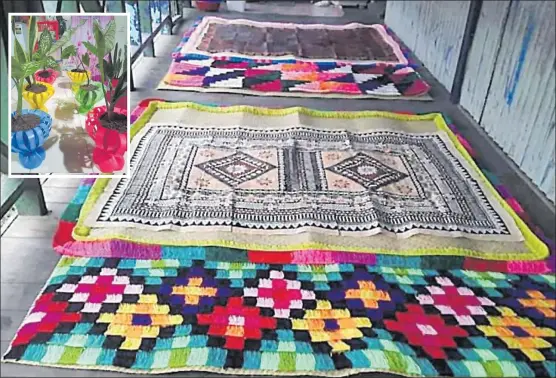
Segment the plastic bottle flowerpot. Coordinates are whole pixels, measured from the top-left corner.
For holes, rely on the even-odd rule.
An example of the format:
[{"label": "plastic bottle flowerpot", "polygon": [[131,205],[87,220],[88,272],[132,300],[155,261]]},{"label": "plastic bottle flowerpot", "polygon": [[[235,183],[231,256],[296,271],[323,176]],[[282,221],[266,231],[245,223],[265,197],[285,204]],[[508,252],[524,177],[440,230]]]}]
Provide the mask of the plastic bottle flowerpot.
[{"label": "plastic bottle flowerpot", "polygon": [[[121,133],[115,130],[106,128],[102,125],[100,119],[106,112],[106,106],[94,107],[87,115],[86,126],[86,130],[95,143],[95,147],[93,151],[93,161],[103,173],[110,173],[123,170],[125,162],[124,155],[127,150],[127,132]],[[127,110],[118,108],[114,112],[127,116]]]},{"label": "plastic bottle flowerpot", "polygon": [[87,89],[85,85],[80,85],[75,94],[75,98],[79,105],[78,112],[82,114],[88,113],[98,101],[102,98],[103,94],[99,83],[92,83],[88,85],[92,89]]},{"label": "plastic bottle flowerpot", "polygon": [[87,77],[91,78],[91,74],[90,71],[77,71],[69,70],[71,71],[66,71],[67,76],[71,80],[72,84],[72,90],[75,94],[76,93],[80,86],[82,84],[87,81]]},{"label": "plastic bottle flowerpot", "polygon": [[[51,131],[52,119],[50,115],[40,110],[25,109],[21,111],[21,115],[36,115],[40,120],[38,125],[27,130],[15,131],[11,132],[11,151],[19,154],[19,159],[23,167],[27,169],[33,169],[38,167],[45,158],[45,151],[42,146],[48,137]],[[14,129],[13,121],[16,116],[17,112],[12,112],[12,130]]]},{"label": "plastic bottle flowerpot", "polygon": [[29,86],[24,87],[23,92],[23,97],[30,105],[32,109],[37,109],[46,112],[48,111],[45,106],[45,104],[49,98],[53,96],[54,92],[53,86],[47,83],[42,82],[34,85],[43,86],[47,89],[42,92],[38,93],[31,91],[26,90]]},{"label": "plastic bottle flowerpot", "polygon": [[55,69],[48,68],[48,69],[35,72],[34,77],[37,82],[45,83],[50,84],[52,85],[54,81],[58,78],[59,74],[58,71],[54,70]]},{"label": "plastic bottle flowerpot", "polygon": [[218,11],[220,6],[221,0],[198,0],[195,2],[195,6],[196,6],[198,10],[203,11],[214,11],[212,12]]}]

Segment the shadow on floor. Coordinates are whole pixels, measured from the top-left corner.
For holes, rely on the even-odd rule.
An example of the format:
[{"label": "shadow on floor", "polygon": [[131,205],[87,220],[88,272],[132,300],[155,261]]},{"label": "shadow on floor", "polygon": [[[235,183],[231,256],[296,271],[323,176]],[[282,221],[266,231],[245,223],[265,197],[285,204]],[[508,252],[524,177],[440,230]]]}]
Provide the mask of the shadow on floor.
[{"label": "shadow on floor", "polygon": [[90,157],[89,148],[92,150],[92,146],[89,141],[84,135],[74,134],[62,134],[59,144],[59,147],[64,156],[64,165],[69,173],[84,173],[83,168],[91,169],[93,167],[93,163]]}]

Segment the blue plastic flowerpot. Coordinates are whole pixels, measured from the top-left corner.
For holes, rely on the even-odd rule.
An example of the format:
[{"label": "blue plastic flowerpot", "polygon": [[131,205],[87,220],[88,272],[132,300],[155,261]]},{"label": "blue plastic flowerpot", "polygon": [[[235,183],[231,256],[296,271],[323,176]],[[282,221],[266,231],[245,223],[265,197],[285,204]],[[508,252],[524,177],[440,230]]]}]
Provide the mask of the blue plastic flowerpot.
[{"label": "blue plastic flowerpot", "polygon": [[[50,115],[38,109],[25,109],[20,113],[25,114],[32,114],[37,116],[41,119],[39,125],[29,130],[12,132],[11,135],[11,151],[19,154],[19,159],[23,167],[27,169],[33,169],[38,167],[45,160],[45,151],[42,146],[48,137],[51,131],[52,119]],[[12,118],[15,118],[16,112],[12,112]]]}]

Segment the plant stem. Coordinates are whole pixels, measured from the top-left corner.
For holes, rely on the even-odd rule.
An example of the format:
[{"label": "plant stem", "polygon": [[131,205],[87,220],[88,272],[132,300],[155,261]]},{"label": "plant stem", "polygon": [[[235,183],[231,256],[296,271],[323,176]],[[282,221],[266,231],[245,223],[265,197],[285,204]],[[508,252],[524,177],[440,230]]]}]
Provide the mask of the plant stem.
[{"label": "plant stem", "polygon": [[22,96],[23,86],[23,82],[20,78],[17,83],[18,98],[17,105],[17,114],[21,114],[22,108]]}]

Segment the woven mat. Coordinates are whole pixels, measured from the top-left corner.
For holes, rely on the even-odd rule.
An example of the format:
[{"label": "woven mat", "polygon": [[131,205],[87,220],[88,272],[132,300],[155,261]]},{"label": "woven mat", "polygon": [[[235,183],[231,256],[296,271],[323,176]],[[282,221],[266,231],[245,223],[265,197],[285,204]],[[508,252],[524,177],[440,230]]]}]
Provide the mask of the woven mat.
[{"label": "woven mat", "polygon": [[[300,25],[252,22],[245,20],[225,20],[206,16],[197,22],[187,31],[172,55],[174,59],[167,74],[156,89],[210,92],[224,92],[255,95],[265,95],[294,97],[365,98],[378,98],[432,100],[428,93],[430,87],[412,67],[400,45],[383,25],[370,25],[352,24],[339,26],[321,25]],[[342,39],[343,43],[318,43],[322,39]],[[265,39],[265,43],[253,43],[255,37]],[[252,53],[261,49],[261,55]],[[221,33],[228,37],[220,38]],[[297,55],[288,52],[298,51]],[[245,38],[251,42],[242,42]],[[346,38],[352,43],[345,43]]]},{"label": "woven mat", "polygon": [[188,259],[149,260],[88,258],[62,258],[22,324],[4,357],[4,361],[76,369],[114,370],[137,373],[162,373],[182,371],[205,371],[236,374],[300,375],[341,376],[369,371],[394,373],[411,376],[506,377],[555,377],[555,280],[553,275],[520,276],[498,273],[480,273],[458,270],[445,271],[412,269],[408,270],[349,264],[301,265],[234,263],[209,261],[192,253]]},{"label": "woven mat", "polygon": [[173,53],[173,58],[181,58],[194,54],[198,55],[209,54],[217,58],[235,57],[254,59],[270,59],[275,58],[322,62],[342,62],[368,64],[408,65],[408,60],[401,47],[388,32],[385,26],[379,24],[369,25],[354,23],[343,25],[278,23],[270,22],[260,22],[243,19],[226,19],[215,17],[204,17],[194,24],[194,29],[186,31],[180,43]]},{"label": "woven mat", "polygon": [[548,248],[536,237],[492,187],[438,114],[411,116],[378,112],[321,112],[298,108],[278,110],[246,107],[213,108],[189,103],[151,103],[150,107],[135,124],[133,144],[133,176],[129,179],[98,179],[87,199],[74,234],[75,239],[85,241],[117,239],[144,243],[183,246],[220,246],[272,251],[287,251],[301,249],[318,249],[417,256],[442,254],[468,256],[498,260],[540,260],[548,255]]}]

